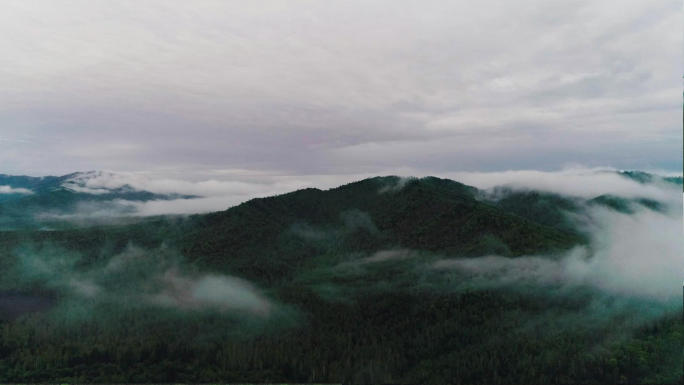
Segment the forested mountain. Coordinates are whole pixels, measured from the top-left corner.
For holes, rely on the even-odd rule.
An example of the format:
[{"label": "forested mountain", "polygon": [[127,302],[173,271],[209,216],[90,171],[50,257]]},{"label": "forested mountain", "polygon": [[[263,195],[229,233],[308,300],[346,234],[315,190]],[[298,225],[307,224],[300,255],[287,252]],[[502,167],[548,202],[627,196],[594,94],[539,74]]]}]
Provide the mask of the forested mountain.
[{"label": "forested mountain", "polygon": [[[241,382],[452,383],[679,383],[682,373],[680,302],[669,297],[655,299],[609,291],[589,278],[578,279],[577,272],[603,256],[606,236],[596,236],[605,218],[667,217],[671,203],[647,197],[601,195],[589,198],[505,187],[484,191],[448,179],[375,177],[328,190],[310,188],[276,196],[251,200],[221,212],[203,215],[136,218],[125,224],[71,225],[67,217],[47,231],[29,225],[0,232],[0,382]],[[83,198],[105,202],[112,199],[169,200],[169,196],[130,189],[93,193],[70,190],[65,178],[20,178],[3,176],[0,183],[20,190],[16,199],[0,202],[0,213],[29,206],[34,217],[40,208],[73,204]],[[658,177],[633,173],[624,177],[648,184]]]},{"label": "forested mountain", "polygon": [[415,179],[403,182],[396,176],[364,180],[327,191],[308,189],[270,198],[256,199],[226,211],[196,218],[196,222],[183,237],[183,254],[201,256],[204,263],[219,269],[236,261],[240,273],[258,280],[263,273],[271,279],[286,277],[300,265],[322,254],[343,255],[354,253],[367,253],[379,250],[405,248],[451,255],[470,256],[494,254],[509,256],[564,250],[582,241],[581,237],[524,218],[490,204],[475,199],[475,189],[449,180],[434,178]]}]

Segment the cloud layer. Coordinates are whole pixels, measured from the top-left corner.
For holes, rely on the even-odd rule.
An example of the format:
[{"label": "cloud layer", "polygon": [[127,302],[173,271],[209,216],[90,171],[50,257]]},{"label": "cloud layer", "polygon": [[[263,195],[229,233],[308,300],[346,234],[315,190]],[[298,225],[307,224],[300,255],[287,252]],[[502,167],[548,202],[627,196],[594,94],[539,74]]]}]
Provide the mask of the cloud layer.
[{"label": "cloud layer", "polygon": [[[232,173],[210,175],[212,179],[198,180],[169,178],[148,173],[125,173],[98,172],[83,174],[66,183],[71,189],[97,194],[127,186],[133,189],[168,195],[192,196],[191,200],[184,198],[141,202],[118,200],[94,204],[82,204],[76,216],[97,217],[116,215],[140,215],[189,214],[221,211],[250,199],[281,194],[308,187],[327,189],[375,175],[330,175],[284,176],[265,173],[248,174]],[[576,167],[554,172],[527,170],[496,172],[453,172],[435,173],[431,175],[458,181],[486,191],[499,187],[505,187],[517,190],[533,190],[589,199],[606,194],[629,198],[647,198],[673,205],[677,204],[682,188],[657,176],[648,183],[642,183],[619,174],[617,170],[604,168],[592,169]],[[408,178],[402,178],[397,186],[390,187],[399,190]],[[404,175],[421,175],[409,173],[420,171],[407,169]]]},{"label": "cloud layer", "polygon": [[169,172],[225,169],[266,170],[282,175],[371,173],[413,167],[424,173],[513,169],[556,169],[570,163],[613,167],[681,169],[681,3],[673,0],[639,1],[605,1],[575,0],[564,3],[529,0],[520,2],[388,1],[263,1],[247,4],[235,1],[121,1],[116,3],[78,0],[65,3],[24,0],[6,2],[0,21],[0,48],[5,55],[0,71],[0,120],[0,161],[6,173],[59,174],[86,169]]}]

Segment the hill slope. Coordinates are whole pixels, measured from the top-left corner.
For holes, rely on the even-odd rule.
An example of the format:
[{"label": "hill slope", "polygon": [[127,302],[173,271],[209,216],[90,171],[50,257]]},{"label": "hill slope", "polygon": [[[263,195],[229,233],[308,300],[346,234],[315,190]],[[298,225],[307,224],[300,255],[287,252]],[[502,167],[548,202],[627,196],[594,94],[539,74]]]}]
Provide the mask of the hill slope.
[{"label": "hill slope", "polygon": [[453,181],[431,177],[404,181],[397,177],[379,177],[361,181],[326,191],[307,189],[274,197],[253,200],[219,213],[196,217],[181,242],[184,255],[203,257],[203,262],[214,268],[229,265],[242,275],[257,279],[260,274],[266,274],[270,280],[287,275],[299,265],[320,254],[365,252],[393,248],[405,248],[465,257],[492,254],[514,256],[563,250],[582,242],[582,238],[576,234],[546,226],[476,199],[476,189]]}]

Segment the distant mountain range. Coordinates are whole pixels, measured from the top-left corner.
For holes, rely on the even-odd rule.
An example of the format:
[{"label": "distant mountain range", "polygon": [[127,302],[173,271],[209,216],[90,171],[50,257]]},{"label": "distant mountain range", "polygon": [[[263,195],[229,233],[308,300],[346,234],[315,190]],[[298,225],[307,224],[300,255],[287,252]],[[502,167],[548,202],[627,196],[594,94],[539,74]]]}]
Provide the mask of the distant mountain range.
[{"label": "distant mountain range", "polygon": [[[11,229],[50,227],[64,228],[74,224],[77,218],[82,223],[98,223],[98,218],[134,214],[133,208],[114,203],[118,201],[137,202],[144,202],[156,200],[187,199],[195,198],[191,195],[175,194],[162,194],[138,190],[129,185],[118,186],[114,188],[89,188],[87,184],[88,180],[102,175],[104,173],[91,171],[74,173],[61,176],[31,177],[0,174],[0,228]],[[63,223],[68,219],[70,224]]]}]

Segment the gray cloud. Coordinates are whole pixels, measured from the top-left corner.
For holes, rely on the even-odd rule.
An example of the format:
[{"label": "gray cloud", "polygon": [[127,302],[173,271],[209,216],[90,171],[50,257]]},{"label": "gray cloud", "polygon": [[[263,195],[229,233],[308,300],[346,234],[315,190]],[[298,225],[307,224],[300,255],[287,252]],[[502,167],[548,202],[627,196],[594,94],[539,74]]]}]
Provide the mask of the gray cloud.
[{"label": "gray cloud", "polygon": [[557,169],[569,163],[614,167],[681,169],[681,4],[673,0],[605,2],[578,0],[561,4],[532,0],[514,3],[492,0],[483,3],[434,1],[423,2],[269,1],[254,3],[209,0],[200,2],[162,1],[131,2],[77,1],[66,2],[10,1],[0,18],[0,48],[6,54],[0,69],[0,119],[0,160],[7,172],[37,174],[64,173],[79,169],[150,170],[160,173],[228,168],[275,171],[280,175],[369,173],[413,167],[429,173],[533,168]]}]

